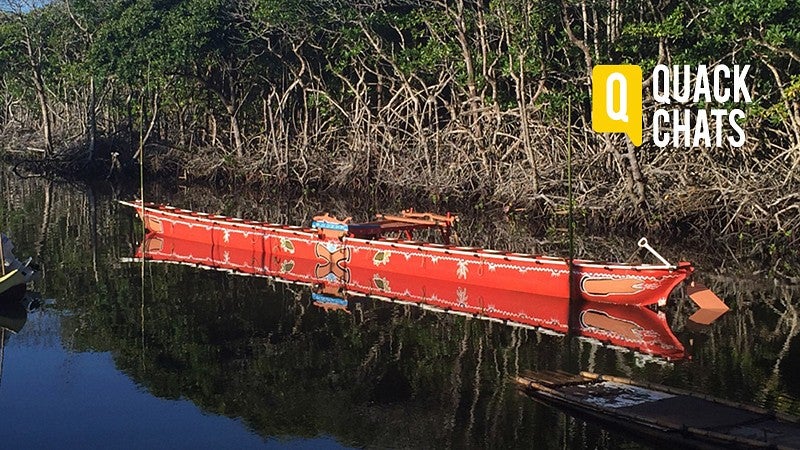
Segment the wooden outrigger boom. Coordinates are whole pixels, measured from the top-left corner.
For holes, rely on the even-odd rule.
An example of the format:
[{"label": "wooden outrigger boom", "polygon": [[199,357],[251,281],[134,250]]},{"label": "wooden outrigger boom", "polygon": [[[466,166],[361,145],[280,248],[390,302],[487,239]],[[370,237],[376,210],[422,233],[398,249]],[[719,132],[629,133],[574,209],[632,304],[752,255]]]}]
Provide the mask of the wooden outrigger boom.
[{"label": "wooden outrigger boom", "polygon": [[425,229],[438,229],[441,233],[443,243],[449,245],[451,236],[454,231],[453,226],[459,217],[448,215],[440,215],[426,212],[422,213],[407,209],[396,215],[377,214],[375,221],[363,223],[351,223],[351,218],[340,220],[327,214],[313,217],[312,227],[317,228],[324,236],[338,238],[345,237],[364,239],[376,239],[387,238],[391,234],[395,234],[397,238],[403,237],[408,240],[412,239],[412,232]]}]

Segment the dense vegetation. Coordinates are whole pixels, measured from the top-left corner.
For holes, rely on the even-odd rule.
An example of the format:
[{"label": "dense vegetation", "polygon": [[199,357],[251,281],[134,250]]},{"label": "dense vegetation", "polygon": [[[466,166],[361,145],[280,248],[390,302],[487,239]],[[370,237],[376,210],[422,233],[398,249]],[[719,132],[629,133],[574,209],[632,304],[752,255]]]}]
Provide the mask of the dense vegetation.
[{"label": "dense vegetation", "polygon": [[[163,176],[263,185],[423,194],[431,199],[480,197],[511,209],[521,207],[547,218],[566,206],[567,130],[571,129],[576,206],[588,218],[604,223],[692,225],[717,233],[779,234],[795,245],[800,226],[800,9],[797,0],[677,1],[673,0],[537,2],[526,0],[348,2],[339,0],[59,0],[40,3],[11,0],[0,16],[0,132],[9,150],[34,148],[76,170],[92,166],[108,174],[136,160],[141,142],[148,169]],[[748,78],[754,102],[745,105],[747,142],[743,148],[661,149],[651,144],[648,112],[655,108],[646,74],[657,64],[751,64]],[[645,145],[636,149],[621,135],[598,135],[590,130],[589,75],[594,64],[639,63],[645,72]]]}]

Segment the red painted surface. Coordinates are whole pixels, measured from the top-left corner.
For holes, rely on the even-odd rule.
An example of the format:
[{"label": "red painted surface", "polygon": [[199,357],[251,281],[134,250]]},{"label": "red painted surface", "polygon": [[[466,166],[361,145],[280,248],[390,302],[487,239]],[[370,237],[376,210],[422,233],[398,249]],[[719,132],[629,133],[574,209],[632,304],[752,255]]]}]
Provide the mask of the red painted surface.
[{"label": "red painted surface", "polygon": [[329,281],[347,282],[351,272],[374,271],[392,273],[394,277],[424,277],[438,283],[455,283],[475,289],[488,288],[562,299],[570,298],[570,283],[573,297],[584,301],[643,306],[666,302],[670,292],[692,272],[691,262],[681,262],[673,267],[598,262],[574,260],[571,278],[567,259],[508,253],[504,252],[390,239],[369,240],[350,237],[336,238],[325,236],[316,229],[294,226],[272,225],[178,209],[168,206],[147,204],[143,209],[141,203],[126,203],[135,208],[148,230],[157,232],[162,236],[263,254],[268,267],[278,266],[285,261],[318,260],[320,254],[338,255],[331,261],[321,261],[325,266],[319,269],[334,278]]},{"label": "red painted surface", "polygon": [[[671,331],[663,316],[646,307],[583,301],[574,303],[570,322],[570,302],[567,298],[532,294],[506,287],[472,284],[463,279],[439,280],[422,271],[417,273],[397,272],[389,262],[393,256],[384,264],[347,264],[347,282],[336,275],[338,264],[346,257],[339,241],[333,251],[320,252],[310,258],[284,243],[282,251],[276,251],[274,246],[254,246],[249,249],[229,247],[212,243],[171,238],[152,232],[138,250],[136,256],[150,260],[185,264],[246,275],[271,277],[281,281],[305,283],[324,293],[334,292],[345,298],[351,295],[366,296],[416,304],[446,311],[563,333],[571,332],[576,335],[670,359],[679,359],[685,356],[684,348]],[[346,309],[335,305],[326,305],[331,309]],[[364,251],[360,250],[352,253],[351,258]]]}]

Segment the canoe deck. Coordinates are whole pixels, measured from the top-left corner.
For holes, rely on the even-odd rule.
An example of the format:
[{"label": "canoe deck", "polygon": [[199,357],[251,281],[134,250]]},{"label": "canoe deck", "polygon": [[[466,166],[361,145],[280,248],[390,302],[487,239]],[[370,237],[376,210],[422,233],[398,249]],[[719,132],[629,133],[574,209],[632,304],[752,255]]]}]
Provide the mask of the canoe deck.
[{"label": "canoe deck", "polygon": [[738,404],[664,386],[638,384],[626,379],[586,373],[575,375],[562,372],[527,372],[516,379],[523,392],[537,399],[615,426],[652,437],[699,447],[710,445],[728,445],[748,447],[800,448],[800,425],[797,418],[774,413],[760,408]]}]

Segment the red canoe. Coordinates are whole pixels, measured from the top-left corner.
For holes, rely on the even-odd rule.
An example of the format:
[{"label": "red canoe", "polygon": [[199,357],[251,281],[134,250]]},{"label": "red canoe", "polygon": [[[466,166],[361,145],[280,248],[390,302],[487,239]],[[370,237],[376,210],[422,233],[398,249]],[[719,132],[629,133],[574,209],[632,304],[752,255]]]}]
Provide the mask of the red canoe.
[{"label": "red canoe", "polygon": [[[399,276],[423,277],[440,282],[450,282],[472,288],[484,287],[557,299],[570,299],[624,305],[642,306],[665,303],[670,293],[694,270],[689,262],[671,264],[656,254],[663,263],[658,265],[614,263],[579,260],[572,261],[572,277],[568,259],[413,241],[410,233],[423,227],[441,230],[445,242],[450,237],[455,217],[421,213],[406,212],[398,216],[384,216],[373,222],[356,224],[337,220],[327,215],[316,217],[311,227],[268,224],[221,216],[135,201],[122,203],[136,209],[147,230],[163,236],[263,254],[263,265],[271,272],[279,268],[298,264],[302,260],[314,262],[317,277],[332,283],[350,283],[354,271],[381,270]],[[385,237],[393,234],[401,235],[406,239]]]},{"label": "red canoe", "polygon": [[330,282],[326,274],[330,268],[323,258],[295,258],[276,261],[260,249],[247,250],[204,242],[181,240],[151,232],[136,252],[136,257],[154,261],[182,264],[245,275],[270,277],[276,280],[311,285],[314,291],[312,295],[315,305],[330,310],[347,310],[349,296],[369,297],[415,305],[444,312],[453,313],[563,334],[567,333],[603,343],[626,348],[672,360],[685,358],[684,347],[671,331],[664,316],[646,307],[583,301],[570,303],[567,299],[542,296],[498,287],[474,285],[454,280],[436,280],[421,274],[410,275],[392,271],[388,264],[368,269],[351,268],[347,282]]}]

